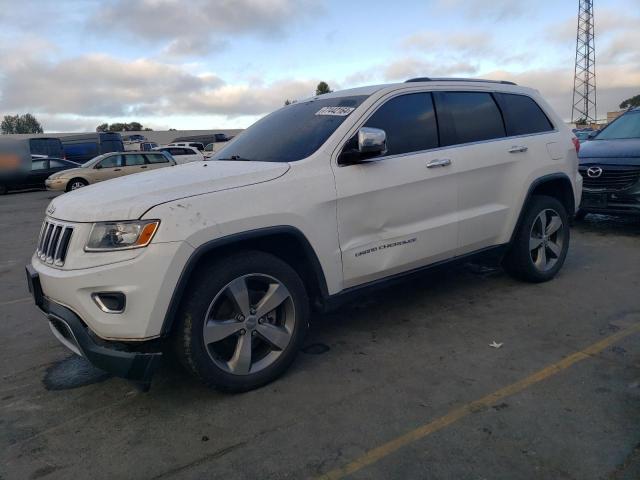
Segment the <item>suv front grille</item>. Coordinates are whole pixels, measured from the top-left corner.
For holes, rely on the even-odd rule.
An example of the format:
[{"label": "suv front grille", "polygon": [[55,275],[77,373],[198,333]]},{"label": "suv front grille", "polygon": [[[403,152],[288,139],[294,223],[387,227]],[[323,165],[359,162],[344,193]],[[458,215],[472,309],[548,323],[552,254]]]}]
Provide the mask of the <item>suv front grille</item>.
[{"label": "suv front grille", "polygon": [[594,165],[580,167],[580,173],[583,177],[583,188],[595,191],[619,191],[624,190],[632,186],[640,180],[640,167],[604,166],[599,166],[602,170],[602,174],[598,177],[594,178],[590,177],[587,172],[588,168],[596,166]]},{"label": "suv front grille", "polygon": [[45,220],[42,227],[37,247],[36,254],[43,262],[57,266],[63,266],[65,261],[73,230],[72,226],[49,220]]}]

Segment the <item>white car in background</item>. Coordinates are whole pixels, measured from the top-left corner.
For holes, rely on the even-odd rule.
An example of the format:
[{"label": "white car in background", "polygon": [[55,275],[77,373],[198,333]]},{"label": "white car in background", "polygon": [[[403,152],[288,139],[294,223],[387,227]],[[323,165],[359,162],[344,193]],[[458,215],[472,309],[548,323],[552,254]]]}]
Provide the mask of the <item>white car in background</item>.
[{"label": "white car in background", "polygon": [[204,150],[204,144],[200,142],[174,142],[167,144],[167,146],[178,147],[190,147],[195,148],[200,151]]},{"label": "white car in background", "polygon": [[171,146],[167,145],[169,146],[164,146],[155,148],[154,150],[163,151],[170,153],[175,160],[177,164],[183,164],[192,162],[197,161],[201,161],[205,159],[202,153],[196,148],[185,146]]},{"label": "white car in background", "polygon": [[225,146],[228,144],[225,142],[213,142],[215,143],[210,143],[205,146],[203,151],[202,152],[205,158],[207,159],[211,157]]}]

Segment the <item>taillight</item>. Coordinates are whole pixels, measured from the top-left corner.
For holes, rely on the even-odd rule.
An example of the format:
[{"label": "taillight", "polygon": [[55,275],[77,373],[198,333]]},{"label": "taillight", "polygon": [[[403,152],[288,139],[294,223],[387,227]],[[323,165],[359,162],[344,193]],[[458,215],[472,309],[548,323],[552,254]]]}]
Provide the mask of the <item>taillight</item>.
[{"label": "taillight", "polygon": [[580,147],[580,143],[577,137],[572,137],[572,141],[574,145],[577,154],[578,152],[579,154]]}]

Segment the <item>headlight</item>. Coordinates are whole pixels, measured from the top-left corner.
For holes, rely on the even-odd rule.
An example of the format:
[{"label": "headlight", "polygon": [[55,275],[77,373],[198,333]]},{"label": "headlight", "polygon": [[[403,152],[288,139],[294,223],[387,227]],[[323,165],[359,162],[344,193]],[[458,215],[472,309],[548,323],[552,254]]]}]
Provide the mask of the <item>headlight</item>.
[{"label": "headlight", "polygon": [[139,248],[147,246],[152,239],[159,225],[160,220],[145,220],[141,221],[106,222],[94,223],[86,246],[84,251],[104,251]]}]

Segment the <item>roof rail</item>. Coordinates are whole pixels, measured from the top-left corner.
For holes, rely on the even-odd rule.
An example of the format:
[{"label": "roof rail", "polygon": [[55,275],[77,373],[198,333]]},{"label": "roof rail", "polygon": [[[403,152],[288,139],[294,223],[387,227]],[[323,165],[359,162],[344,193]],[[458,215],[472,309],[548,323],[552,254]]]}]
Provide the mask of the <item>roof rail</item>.
[{"label": "roof rail", "polygon": [[515,83],[510,81],[500,80],[471,79],[469,78],[439,78],[421,77],[406,79],[405,83],[419,82],[440,81],[448,81],[471,82],[494,83],[510,85],[518,85]]}]

